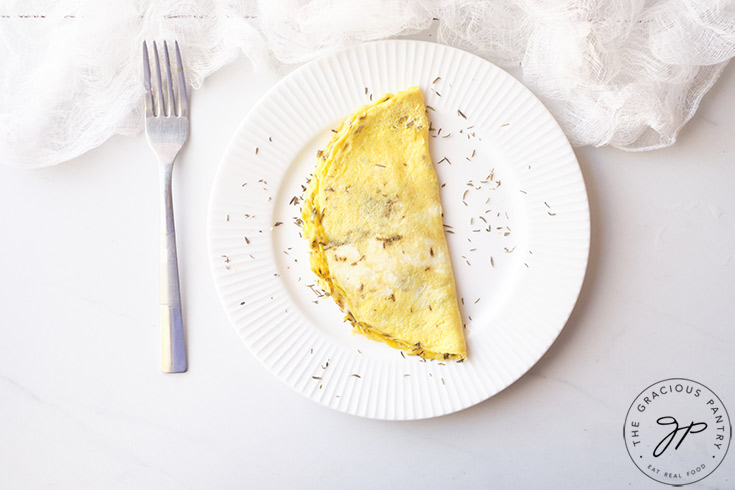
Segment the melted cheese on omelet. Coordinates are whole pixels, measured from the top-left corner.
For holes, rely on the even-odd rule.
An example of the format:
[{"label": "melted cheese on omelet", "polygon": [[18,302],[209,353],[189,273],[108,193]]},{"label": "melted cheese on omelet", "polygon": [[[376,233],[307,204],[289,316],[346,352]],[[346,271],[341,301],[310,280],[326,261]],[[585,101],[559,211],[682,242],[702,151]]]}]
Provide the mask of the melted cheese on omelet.
[{"label": "melted cheese on omelet", "polygon": [[327,147],[318,154],[317,167],[306,191],[302,210],[303,234],[309,242],[311,268],[318,276],[322,285],[344,311],[357,332],[413,354],[432,359],[462,359],[466,357],[466,347],[453,276],[444,233],[437,177],[428,150],[428,121],[423,96],[418,86],[393,95],[386,95],[376,102],[362,108],[339,125]]}]

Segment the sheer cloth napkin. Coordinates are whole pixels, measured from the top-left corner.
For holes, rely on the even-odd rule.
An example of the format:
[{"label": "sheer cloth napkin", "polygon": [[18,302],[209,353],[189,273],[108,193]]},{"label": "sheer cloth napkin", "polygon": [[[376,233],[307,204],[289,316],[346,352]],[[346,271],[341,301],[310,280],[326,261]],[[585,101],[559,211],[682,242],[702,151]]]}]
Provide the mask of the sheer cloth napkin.
[{"label": "sheer cloth napkin", "polygon": [[149,0],[35,0],[5,0],[0,15],[0,162],[19,167],[43,167],[63,162],[103,143],[113,134],[135,134],[143,130],[141,44],[144,39],[178,39],[184,50],[188,80],[198,89],[206,77],[242,53],[258,68],[283,72],[340,46],[422,31],[436,23],[437,41],[471,51],[503,67],[520,67],[522,80],[551,110],[574,145],[608,145],[627,150],[647,150],[670,146],[735,52],[735,0],[458,0]]}]

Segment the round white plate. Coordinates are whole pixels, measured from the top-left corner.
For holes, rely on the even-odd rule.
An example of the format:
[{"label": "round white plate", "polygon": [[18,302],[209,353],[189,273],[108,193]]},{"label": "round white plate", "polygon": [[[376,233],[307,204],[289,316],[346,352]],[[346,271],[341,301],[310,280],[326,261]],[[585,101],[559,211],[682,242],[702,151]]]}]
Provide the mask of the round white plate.
[{"label": "round white plate", "polygon": [[[402,420],[432,417],[466,408],[493,396],[523,375],[548,350],[568,319],[580,291],[588,260],[590,228],[587,196],[581,172],[566,137],[544,106],[520,82],[482,58],[443,45],[412,41],[386,41],[360,45],[316,60],[291,73],[274,87],[242,121],[221,161],[212,191],[208,222],[210,257],[216,285],[227,314],[247,347],[275,376],[301,394],[330,408],[365,417]],[[338,121],[385,93],[399,91],[418,84],[424,92],[432,126],[430,148],[439,178],[448,239],[470,356],[463,363],[424,361],[354,334],[332,298],[319,297],[315,277],[309,270],[307,244],[299,235],[300,198],[316,162],[315,152],[326,145]]]}]

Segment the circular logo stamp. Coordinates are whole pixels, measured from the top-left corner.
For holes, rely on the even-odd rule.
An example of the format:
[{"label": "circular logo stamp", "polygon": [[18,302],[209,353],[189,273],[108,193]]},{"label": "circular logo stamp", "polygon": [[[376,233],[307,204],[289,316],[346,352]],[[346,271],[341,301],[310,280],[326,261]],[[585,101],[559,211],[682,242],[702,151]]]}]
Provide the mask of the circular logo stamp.
[{"label": "circular logo stamp", "polygon": [[732,433],[729,416],[721,400],[710,389],[695,381],[682,378],[671,378],[656,383],[643,390],[632,403],[626,416],[624,428],[624,439],[629,455],[637,467],[646,475],[659,482],[674,485],[683,485],[697,482],[710,474],[720,465],[728,450]]}]

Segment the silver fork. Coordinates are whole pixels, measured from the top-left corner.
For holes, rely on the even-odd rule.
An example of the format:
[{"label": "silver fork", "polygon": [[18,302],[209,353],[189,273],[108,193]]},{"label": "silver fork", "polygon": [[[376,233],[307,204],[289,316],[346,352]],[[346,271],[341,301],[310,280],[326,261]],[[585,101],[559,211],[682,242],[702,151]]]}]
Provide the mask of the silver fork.
[{"label": "silver fork", "polygon": [[155,77],[152,84],[147,43],[143,42],[143,48],[146,119],[146,134],[148,142],[158,158],[161,193],[161,218],[160,239],[161,249],[160,292],[162,347],[162,372],[167,373],[180,373],[187,371],[187,363],[181,309],[180,292],[171,185],[174,160],[187,139],[189,127],[189,112],[183,67],[178,42],[175,43],[176,57],[177,88],[175,92],[167,43],[163,44],[167,77],[165,87],[162,82],[161,69],[157,44],[153,41],[153,47],[155,66]]}]

